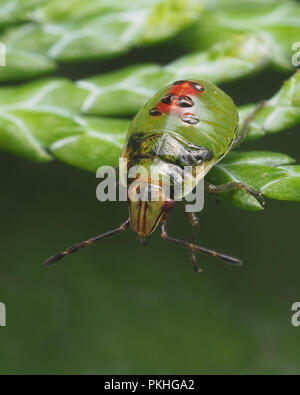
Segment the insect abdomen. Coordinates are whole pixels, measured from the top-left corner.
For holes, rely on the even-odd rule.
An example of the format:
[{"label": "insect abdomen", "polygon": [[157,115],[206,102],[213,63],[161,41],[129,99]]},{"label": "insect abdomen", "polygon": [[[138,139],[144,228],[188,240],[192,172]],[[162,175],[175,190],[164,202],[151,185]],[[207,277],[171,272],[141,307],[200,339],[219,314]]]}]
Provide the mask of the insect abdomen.
[{"label": "insect abdomen", "polygon": [[174,133],[181,136],[184,140],[199,146],[205,147],[212,152],[216,161],[228,152],[237,133],[238,115],[236,108],[231,98],[213,84],[206,81],[178,81],[172,85],[162,89],[151,99],[146,104],[139,112],[134,119],[129,129],[129,137],[133,134],[137,133],[142,134],[156,133],[160,134],[165,133]]}]

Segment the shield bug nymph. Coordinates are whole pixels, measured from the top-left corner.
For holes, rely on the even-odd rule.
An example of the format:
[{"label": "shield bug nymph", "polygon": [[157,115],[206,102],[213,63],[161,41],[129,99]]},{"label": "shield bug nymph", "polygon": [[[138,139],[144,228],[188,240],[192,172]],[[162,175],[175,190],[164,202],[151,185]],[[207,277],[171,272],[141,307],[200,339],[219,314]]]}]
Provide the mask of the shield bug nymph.
[{"label": "shield bug nymph", "polygon": [[[193,170],[202,167],[202,177],[235,146],[244,138],[247,128],[246,123],[238,135],[238,112],[231,98],[213,84],[206,81],[180,80],[162,89],[143,106],[130,124],[126,142],[120,157],[127,160],[127,172],[134,166],[141,166],[148,169],[155,163],[165,169],[180,170],[186,166],[192,166]],[[177,239],[169,235],[167,231],[167,221],[170,210],[174,207],[175,201],[173,197],[176,183],[180,182],[175,179],[171,187],[171,197],[166,195],[164,190],[159,183],[154,184],[148,177],[140,178],[139,192],[140,196],[151,188],[156,190],[158,197],[155,201],[144,199],[132,200],[128,194],[129,218],[117,228],[75,245],[48,259],[45,264],[50,265],[88,245],[122,232],[131,226],[132,230],[137,233],[141,240],[145,240],[160,225],[163,239],[187,248],[191,253],[193,266],[195,271],[201,271],[196,261],[196,252],[201,252],[218,258],[229,263],[236,264],[242,264],[240,259],[194,244],[199,222],[195,213],[187,213],[194,231],[190,242]],[[252,195],[263,205],[262,195],[243,183],[232,182],[227,184],[217,186],[210,184],[206,184],[206,191],[216,193],[234,189],[241,189]]]}]

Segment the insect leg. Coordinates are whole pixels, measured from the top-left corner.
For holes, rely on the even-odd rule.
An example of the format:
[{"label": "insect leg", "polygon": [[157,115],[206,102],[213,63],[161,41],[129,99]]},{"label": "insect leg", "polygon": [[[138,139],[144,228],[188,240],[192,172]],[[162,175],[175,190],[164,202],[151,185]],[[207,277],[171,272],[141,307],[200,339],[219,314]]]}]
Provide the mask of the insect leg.
[{"label": "insect leg", "polygon": [[262,207],[266,204],[262,196],[262,193],[255,190],[247,185],[240,182],[231,182],[225,184],[219,185],[215,185],[206,183],[206,190],[211,193],[218,193],[233,190],[242,190],[248,193],[254,197],[260,203]]},{"label": "insect leg", "polygon": [[174,238],[168,235],[166,225],[166,220],[165,218],[162,222],[161,231],[161,235],[162,239],[166,240],[173,243],[187,248],[192,249],[198,252],[201,252],[208,255],[216,257],[228,263],[237,265],[241,265],[242,261],[238,258],[221,253],[215,251],[211,249],[204,247],[188,242]]},{"label": "insect leg", "polygon": [[244,121],[241,128],[241,131],[235,139],[233,143],[232,148],[234,148],[240,145],[242,141],[246,138],[248,130],[249,127],[251,122],[253,121],[260,109],[264,107],[266,103],[266,101],[260,101],[255,107],[253,111]]},{"label": "insect leg", "polygon": [[96,236],[92,238],[74,245],[54,256],[53,256],[46,260],[45,264],[46,266],[51,265],[55,263],[60,260],[66,256],[76,252],[86,246],[89,245],[93,244],[103,239],[114,235],[120,233],[125,230],[127,229],[130,224],[130,220],[129,217],[126,221],[117,228],[113,230],[107,232]]},{"label": "insect leg", "polygon": [[[187,214],[190,220],[191,225],[193,230],[192,235],[190,239],[191,244],[195,244],[196,239],[199,229],[199,220],[196,214],[192,212],[187,212]],[[196,272],[201,272],[202,270],[198,265],[196,255],[196,253],[194,249],[190,249],[191,253],[192,263],[193,267]]]}]

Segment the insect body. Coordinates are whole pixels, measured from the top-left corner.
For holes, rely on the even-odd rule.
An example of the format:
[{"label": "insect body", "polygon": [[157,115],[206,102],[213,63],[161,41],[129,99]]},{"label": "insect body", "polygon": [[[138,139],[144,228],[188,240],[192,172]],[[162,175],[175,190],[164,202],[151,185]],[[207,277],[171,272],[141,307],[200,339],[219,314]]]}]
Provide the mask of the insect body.
[{"label": "insect body", "polygon": [[[75,245],[55,256],[48,259],[45,264],[51,264],[76,251],[87,245],[121,232],[130,226],[139,236],[143,241],[161,224],[161,237],[171,242],[188,248],[191,252],[194,270],[200,271],[196,261],[195,252],[202,252],[219,258],[230,263],[237,264],[242,262],[238,259],[195,244],[195,238],[199,221],[194,213],[188,213],[194,231],[192,238],[189,242],[176,239],[168,235],[166,225],[169,212],[174,205],[177,191],[182,182],[181,174],[185,166],[191,166],[194,179],[193,186],[220,160],[228,153],[232,146],[243,137],[243,132],[238,136],[238,114],[235,106],[231,98],[213,84],[206,81],[183,80],[177,81],[161,90],[142,107],[130,125],[126,142],[121,157],[127,160],[127,175],[133,168],[149,170],[154,164],[159,170],[160,178],[154,180],[148,176],[148,172],[132,179],[128,184],[128,191],[134,186],[139,192],[137,200],[128,195],[130,217],[118,228],[81,243]],[[231,183],[220,186],[207,185],[207,191],[215,193],[231,189],[242,189],[261,200],[260,194],[249,187],[240,183]],[[172,180],[168,195],[161,181],[165,176]],[[156,199],[148,200],[149,191],[155,195]],[[197,171],[200,167],[202,171],[199,176]]]},{"label": "insect body", "polygon": [[[201,165],[203,169],[202,175],[203,177],[217,161],[228,152],[237,132],[238,116],[234,103],[228,96],[211,83],[199,81],[177,81],[171,86],[162,89],[139,111],[130,126],[127,141],[121,157],[128,159],[128,167],[142,165],[148,169],[154,162],[159,167],[168,164],[170,171],[174,170],[174,165],[180,168],[190,165],[196,167]],[[164,199],[162,198],[156,204],[146,201],[142,202],[129,202],[132,229],[137,232],[141,238],[148,236],[159,222],[164,211]],[[145,180],[146,188],[149,181]],[[157,212],[161,214],[155,218]]]}]

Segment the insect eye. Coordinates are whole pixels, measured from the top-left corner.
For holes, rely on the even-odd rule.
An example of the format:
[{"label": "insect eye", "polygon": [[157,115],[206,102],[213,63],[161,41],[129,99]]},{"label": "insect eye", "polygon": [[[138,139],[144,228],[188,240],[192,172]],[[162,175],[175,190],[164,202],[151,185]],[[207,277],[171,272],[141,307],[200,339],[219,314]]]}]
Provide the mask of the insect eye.
[{"label": "insect eye", "polygon": [[150,115],[155,116],[160,116],[163,114],[156,108],[152,108],[149,112]]}]

